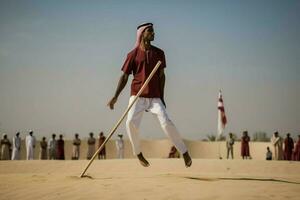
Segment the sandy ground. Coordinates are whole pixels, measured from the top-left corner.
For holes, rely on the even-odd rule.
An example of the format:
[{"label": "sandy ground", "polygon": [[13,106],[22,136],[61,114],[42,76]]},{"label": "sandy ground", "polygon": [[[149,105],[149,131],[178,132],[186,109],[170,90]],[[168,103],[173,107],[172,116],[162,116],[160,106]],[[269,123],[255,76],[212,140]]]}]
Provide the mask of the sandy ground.
[{"label": "sandy ground", "polygon": [[145,168],[140,165],[136,159],[125,159],[123,160],[112,159],[103,161],[95,160],[87,172],[88,177],[82,178],[78,178],[88,161],[84,160],[74,161],[70,160],[66,161],[0,161],[0,199],[7,200],[57,199],[105,199],[123,200],[121,199],[140,200],[158,199],[177,200],[196,199],[207,200],[222,199],[265,200],[270,199],[274,200],[291,199],[298,200],[300,196],[300,162],[243,160],[194,159],[193,164],[191,168],[185,168],[182,159],[150,159],[151,165],[149,168]]}]

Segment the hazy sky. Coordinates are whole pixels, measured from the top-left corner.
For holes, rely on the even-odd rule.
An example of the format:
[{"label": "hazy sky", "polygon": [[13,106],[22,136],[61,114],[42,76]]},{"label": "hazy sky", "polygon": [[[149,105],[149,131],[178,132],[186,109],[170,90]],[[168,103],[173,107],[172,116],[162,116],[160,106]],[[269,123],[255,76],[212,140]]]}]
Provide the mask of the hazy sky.
[{"label": "hazy sky", "polygon": [[[52,132],[62,133],[70,139],[76,131],[84,138],[91,131],[97,133],[101,130],[107,134],[120,117],[128,104],[130,80],[121,95],[114,111],[110,111],[105,105],[113,95],[121,73],[120,69],[128,52],[132,49],[135,41],[137,25],[143,22],[153,22],[156,35],[153,44],[165,50],[167,63],[166,76],[166,100],[168,113],[185,139],[200,139],[217,131],[217,104],[218,90],[222,89],[228,124],[225,131],[239,134],[244,130],[248,130],[251,136],[254,131],[264,131],[271,133],[276,130],[283,134],[290,132],[294,134],[300,134],[300,22],[300,1],[283,0],[215,1],[210,0],[204,1],[86,1],[50,1],[0,0],[0,133],[6,132],[11,137],[17,131],[21,131],[23,138],[29,129],[33,129],[38,137],[45,136],[49,137]],[[146,112],[141,125],[141,138],[165,138],[155,117]],[[116,132],[126,134],[124,122]]]}]

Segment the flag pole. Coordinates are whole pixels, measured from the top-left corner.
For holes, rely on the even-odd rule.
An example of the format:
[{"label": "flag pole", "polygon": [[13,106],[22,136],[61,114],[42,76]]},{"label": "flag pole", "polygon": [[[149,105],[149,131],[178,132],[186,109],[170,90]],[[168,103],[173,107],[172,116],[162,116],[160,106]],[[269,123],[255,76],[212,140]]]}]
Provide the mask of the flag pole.
[{"label": "flag pole", "polygon": [[161,61],[158,61],[154,68],[146,80],[137,94],[134,99],[131,103],[127,108],[117,123],[110,132],[106,139],[105,140],[102,144],[94,154],[85,168],[82,172],[80,176],[81,178],[84,177],[85,173],[89,167],[90,166],[97,155],[103,148],[108,141],[112,136],[123,120],[133,105],[144,90],[161,64]]},{"label": "flag pole", "polygon": [[[220,150],[220,144],[221,146],[220,141],[221,141],[219,136],[219,140],[217,140],[217,139],[216,137],[216,141],[218,141],[218,147],[218,151],[219,159],[223,159],[222,158]],[[220,135],[224,133],[222,131],[222,133]]]},{"label": "flag pole", "polygon": [[218,129],[216,138],[215,142],[216,141],[219,139],[218,146],[218,151],[219,159],[223,159],[222,158],[220,150],[220,142],[221,136],[224,132],[225,126],[227,122],[226,116],[225,113],[224,105],[222,96],[222,92],[220,88],[219,92],[218,105]]}]

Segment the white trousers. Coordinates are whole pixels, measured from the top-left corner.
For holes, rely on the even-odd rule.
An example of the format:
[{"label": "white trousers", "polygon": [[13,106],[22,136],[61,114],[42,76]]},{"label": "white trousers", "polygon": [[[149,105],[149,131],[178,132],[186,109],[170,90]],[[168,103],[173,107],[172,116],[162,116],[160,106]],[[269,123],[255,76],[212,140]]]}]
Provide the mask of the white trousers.
[{"label": "white trousers", "polygon": [[[181,154],[187,152],[186,146],[180,136],[180,135],[175,126],[169,118],[166,112],[166,110],[160,98],[147,98],[139,97],[131,108],[128,114],[126,124],[126,128],[133,150],[134,155],[141,153],[139,135],[139,128],[143,113],[146,110],[156,115],[164,132],[169,138],[174,145]],[[131,96],[129,100],[129,106],[133,100],[134,100],[135,96]]]}]

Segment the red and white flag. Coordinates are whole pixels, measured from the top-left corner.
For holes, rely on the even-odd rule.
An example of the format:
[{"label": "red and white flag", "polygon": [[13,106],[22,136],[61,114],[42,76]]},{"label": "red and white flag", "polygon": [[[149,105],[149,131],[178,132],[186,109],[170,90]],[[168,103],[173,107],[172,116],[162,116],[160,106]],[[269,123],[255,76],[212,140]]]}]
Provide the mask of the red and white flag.
[{"label": "red and white flag", "polygon": [[223,134],[225,127],[227,123],[227,119],[226,118],[224,105],[222,95],[221,90],[219,91],[218,108],[218,138]]}]

